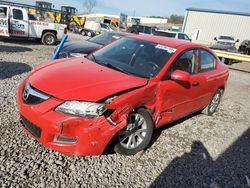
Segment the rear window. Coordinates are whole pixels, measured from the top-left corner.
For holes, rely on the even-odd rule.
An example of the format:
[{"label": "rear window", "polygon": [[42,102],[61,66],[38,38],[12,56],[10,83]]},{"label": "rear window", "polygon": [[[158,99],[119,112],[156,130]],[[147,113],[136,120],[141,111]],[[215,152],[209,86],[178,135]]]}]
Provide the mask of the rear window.
[{"label": "rear window", "polygon": [[219,36],[219,39],[222,40],[233,40],[234,42],[234,38],[229,36]]},{"label": "rear window", "polygon": [[154,35],[158,36],[162,36],[171,38],[175,38],[176,37],[176,33],[172,33],[159,31],[154,31]]},{"label": "rear window", "polygon": [[117,33],[113,34],[115,33],[106,32],[106,33],[99,35],[96,36],[88,40],[89,41],[100,45],[104,45],[114,40],[116,40],[123,36],[124,35],[122,35],[118,33]]}]

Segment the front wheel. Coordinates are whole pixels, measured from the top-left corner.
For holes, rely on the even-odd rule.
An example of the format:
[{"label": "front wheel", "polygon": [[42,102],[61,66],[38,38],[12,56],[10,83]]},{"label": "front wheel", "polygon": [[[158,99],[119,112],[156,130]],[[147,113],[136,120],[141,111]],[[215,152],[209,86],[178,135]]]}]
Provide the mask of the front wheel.
[{"label": "front wheel", "polygon": [[213,97],[211,101],[208,105],[202,112],[203,113],[207,115],[212,116],[215,112],[220,103],[221,98],[222,94],[222,90],[218,89],[220,90],[217,90]]},{"label": "front wheel", "polygon": [[153,131],[153,123],[150,115],[147,111],[143,109],[139,109],[139,110],[130,114],[129,114],[127,122],[128,123],[126,127],[118,132],[117,137],[117,143],[115,146],[114,150],[118,153],[124,155],[133,155],[137,153],[142,150],[146,149],[149,144],[150,143]]},{"label": "front wheel", "polygon": [[56,37],[54,33],[48,32],[44,34],[43,33],[42,39],[42,43],[46,45],[54,45],[56,42]]}]

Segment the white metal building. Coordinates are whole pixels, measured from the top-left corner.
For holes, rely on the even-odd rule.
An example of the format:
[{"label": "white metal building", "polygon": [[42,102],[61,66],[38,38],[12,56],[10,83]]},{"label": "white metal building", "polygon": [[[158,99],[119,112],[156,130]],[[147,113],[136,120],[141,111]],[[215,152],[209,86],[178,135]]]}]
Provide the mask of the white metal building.
[{"label": "white metal building", "polygon": [[246,39],[250,40],[250,14],[244,13],[225,11],[220,11],[201,9],[191,8],[186,9],[186,13],[184,21],[182,30],[194,40],[200,41],[204,43],[209,43],[214,42],[214,37],[221,35],[229,35],[233,36],[241,42]]}]

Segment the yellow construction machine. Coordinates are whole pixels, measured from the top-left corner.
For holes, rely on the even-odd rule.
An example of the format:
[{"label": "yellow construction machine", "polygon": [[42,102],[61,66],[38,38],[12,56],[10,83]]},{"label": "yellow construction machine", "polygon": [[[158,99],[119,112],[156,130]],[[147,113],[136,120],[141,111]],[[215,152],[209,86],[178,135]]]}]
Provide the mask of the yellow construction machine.
[{"label": "yellow construction machine", "polygon": [[61,23],[63,23],[67,25],[68,27],[68,29],[73,30],[77,27],[83,27],[85,23],[86,19],[87,18],[83,17],[76,16],[77,9],[75,7],[69,6],[62,6],[61,9],[61,14],[59,19],[61,20]]}]

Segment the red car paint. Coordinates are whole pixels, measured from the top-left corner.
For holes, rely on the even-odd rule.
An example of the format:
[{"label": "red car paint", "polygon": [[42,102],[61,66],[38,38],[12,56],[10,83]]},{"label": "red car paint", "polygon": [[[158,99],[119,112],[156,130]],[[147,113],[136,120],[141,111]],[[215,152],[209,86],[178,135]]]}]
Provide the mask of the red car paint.
[{"label": "red car paint", "polygon": [[[183,41],[161,37],[139,35],[129,37],[148,41],[171,47],[176,48],[176,51],[166,63],[159,73],[155,77],[148,79],[141,78],[125,74],[109,68],[102,66],[83,58],[79,58],[60,60],[45,63],[40,65],[30,73],[26,79],[20,85],[18,91],[18,105],[20,114],[33,124],[41,128],[42,132],[40,138],[35,137],[22,126],[27,133],[45,146],[66,154],[73,155],[100,155],[114,135],[126,125],[128,114],[134,110],[141,107],[149,109],[152,115],[152,119],[156,128],[201,109],[205,107],[210,102],[213,95],[219,88],[225,88],[228,76],[228,68],[216,59],[216,69],[205,72],[191,75],[181,71],[175,75],[180,76],[187,82],[180,82],[173,80],[177,77],[173,74],[171,79],[163,81],[163,77],[171,64],[185,49],[204,49],[213,54],[209,48]],[[55,111],[55,108],[67,100],[73,100],[99,102],[106,98],[111,96],[115,96],[112,102],[105,107],[111,109],[115,111],[108,117],[102,116],[92,119],[87,119],[61,113]],[[52,96],[43,102],[33,105],[25,104],[22,97],[25,83],[28,82],[36,89]],[[73,144],[58,142],[54,141],[55,136],[62,136],[68,138],[76,138],[77,142]],[[111,123],[108,119],[109,117],[115,124]]]}]

